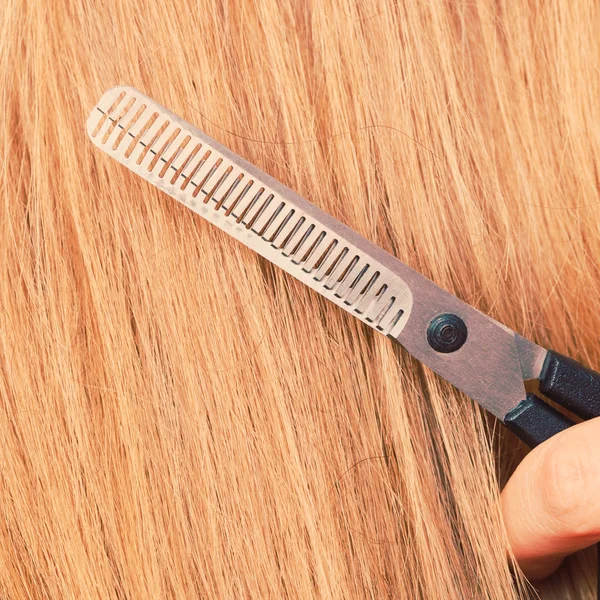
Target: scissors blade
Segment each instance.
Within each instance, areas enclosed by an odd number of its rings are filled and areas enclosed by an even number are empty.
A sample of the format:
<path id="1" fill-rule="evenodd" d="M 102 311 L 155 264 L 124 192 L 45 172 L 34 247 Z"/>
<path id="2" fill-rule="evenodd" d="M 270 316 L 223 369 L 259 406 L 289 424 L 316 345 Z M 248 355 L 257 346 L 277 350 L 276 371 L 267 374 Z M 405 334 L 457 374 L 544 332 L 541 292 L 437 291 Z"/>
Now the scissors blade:
<path id="1" fill-rule="evenodd" d="M 415 357 L 501 419 L 525 398 L 524 379 L 537 377 L 546 352 L 438 286 L 334 218 L 134 88 L 120 85 L 107 91 L 94 108 L 87 122 L 87 131 L 93 143 L 125 166 L 373 328 L 401 344 Z M 466 341 L 457 351 L 446 353 L 435 350 L 429 341 L 428 332 L 434 319 L 446 313 L 459 317 L 467 328 Z"/>

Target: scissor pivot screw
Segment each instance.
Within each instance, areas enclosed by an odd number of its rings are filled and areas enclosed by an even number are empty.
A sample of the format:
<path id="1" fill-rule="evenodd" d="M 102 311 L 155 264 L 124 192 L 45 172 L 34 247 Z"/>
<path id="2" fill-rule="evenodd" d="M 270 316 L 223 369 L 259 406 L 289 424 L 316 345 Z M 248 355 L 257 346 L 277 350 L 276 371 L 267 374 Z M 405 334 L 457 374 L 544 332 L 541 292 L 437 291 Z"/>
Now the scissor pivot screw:
<path id="1" fill-rule="evenodd" d="M 468 336 L 467 326 L 461 318 L 453 314 L 441 314 L 434 318 L 430 323 L 427 332 L 427 338 L 430 346 L 436 351 L 442 353 L 451 353 L 456 351 L 462 347 L 466 341 Z"/>

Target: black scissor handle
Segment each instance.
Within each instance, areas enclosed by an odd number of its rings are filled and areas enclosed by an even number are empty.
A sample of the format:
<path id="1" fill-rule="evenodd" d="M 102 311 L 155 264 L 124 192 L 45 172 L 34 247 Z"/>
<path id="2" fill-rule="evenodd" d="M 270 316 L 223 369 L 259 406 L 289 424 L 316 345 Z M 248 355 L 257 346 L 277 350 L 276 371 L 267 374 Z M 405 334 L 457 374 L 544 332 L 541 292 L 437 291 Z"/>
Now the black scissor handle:
<path id="1" fill-rule="evenodd" d="M 583 419 L 589 419 L 600 416 L 600 374 L 584 366 L 572 359 L 549 350 L 540 375 L 540 392 L 550 399 Z"/>
<path id="2" fill-rule="evenodd" d="M 572 421 L 554 408 L 533 394 L 528 394 L 525 400 L 519 403 L 515 408 L 505 415 L 504 422 L 507 427 L 529 446 L 533 448 L 551 437 L 573 425 Z"/>
<path id="3" fill-rule="evenodd" d="M 539 391 L 549 399 L 585 420 L 600 416 L 600 374 L 582 365 L 576 361 L 552 351 L 548 351 L 539 379 Z M 575 424 L 560 412 L 533 394 L 528 394 L 524 400 L 505 416 L 504 421 L 508 428 L 532 448 L 558 433 Z"/>

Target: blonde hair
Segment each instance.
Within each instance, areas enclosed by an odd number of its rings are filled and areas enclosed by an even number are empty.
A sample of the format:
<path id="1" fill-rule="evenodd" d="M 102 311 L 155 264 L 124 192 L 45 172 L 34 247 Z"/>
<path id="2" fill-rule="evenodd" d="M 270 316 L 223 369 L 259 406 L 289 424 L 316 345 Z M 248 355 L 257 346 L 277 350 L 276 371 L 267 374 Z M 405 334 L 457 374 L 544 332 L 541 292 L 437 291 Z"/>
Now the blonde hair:
<path id="1" fill-rule="evenodd" d="M 598 5 L 591 0 L 513 3 L 488 0 L 408 2 L 342 0 L 335 5 L 271 0 L 146 3 L 7 0 L 0 9 L 1 110 L 0 327 L 0 478 L 0 591 L 11 598 L 524 598 L 531 592 L 510 565 L 498 505 L 498 490 L 524 450 L 469 400 L 400 350 L 91 147 L 84 130 L 85 118 L 104 90 L 120 82 L 134 85 L 463 299 L 537 342 L 598 365 L 600 230 L 598 176 L 600 170 Z M 595 577 L 588 555 L 572 559 L 550 585 L 557 599 L 590 590 Z"/>

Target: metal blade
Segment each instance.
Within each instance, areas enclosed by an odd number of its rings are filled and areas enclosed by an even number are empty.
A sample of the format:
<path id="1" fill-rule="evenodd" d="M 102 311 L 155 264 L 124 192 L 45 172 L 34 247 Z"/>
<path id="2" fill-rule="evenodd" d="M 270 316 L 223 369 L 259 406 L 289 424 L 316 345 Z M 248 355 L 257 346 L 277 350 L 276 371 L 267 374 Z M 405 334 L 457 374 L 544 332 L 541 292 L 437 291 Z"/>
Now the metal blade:
<path id="1" fill-rule="evenodd" d="M 94 144 L 142 177 L 372 327 L 400 343 L 414 356 L 500 418 L 525 398 L 523 378 L 537 377 L 545 351 L 445 291 L 395 258 L 175 115 L 134 88 L 122 86 L 109 90 L 94 108 L 87 122 L 87 130 Z M 451 313 L 460 317 L 468 328 L 467 342 L 456 352 L 445 354 L 434 351 L 426 338 L 430 321 L 441 313 Z"/>

